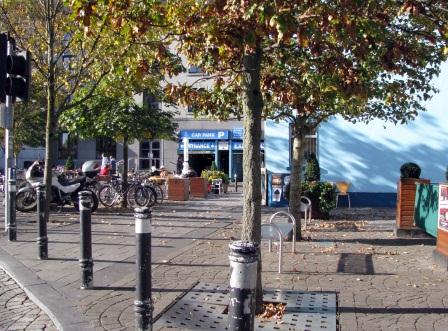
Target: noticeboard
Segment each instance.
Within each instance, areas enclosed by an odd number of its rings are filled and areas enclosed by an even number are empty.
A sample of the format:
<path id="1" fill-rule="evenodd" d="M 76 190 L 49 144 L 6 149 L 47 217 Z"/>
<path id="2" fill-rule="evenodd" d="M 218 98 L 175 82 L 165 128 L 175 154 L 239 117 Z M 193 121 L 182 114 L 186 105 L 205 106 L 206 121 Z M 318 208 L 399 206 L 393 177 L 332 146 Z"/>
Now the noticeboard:
<path id="1" fill-rule="evenodd" d="M 448 184 L 440 184 L 439 187 L 439 198 L 438 217 L 438 229 L 448 232 Z"/>

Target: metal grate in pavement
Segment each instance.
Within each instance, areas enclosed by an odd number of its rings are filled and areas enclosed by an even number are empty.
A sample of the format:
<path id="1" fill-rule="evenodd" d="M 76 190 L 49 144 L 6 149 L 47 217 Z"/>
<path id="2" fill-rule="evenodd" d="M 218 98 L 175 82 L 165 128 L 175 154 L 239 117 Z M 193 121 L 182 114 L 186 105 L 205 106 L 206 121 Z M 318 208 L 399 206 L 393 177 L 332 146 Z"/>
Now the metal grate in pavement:
<path id="1" fill-rule="evenodd" d="M 311 292 L 270 289 L 265 289 L 263 297 L 264 302 L 282 302 L 286 304 L 285 312 L 281 321 L 262 319 L 256 318 L 255 330 L 291 330 L 314 331 L 337 331 L 337 320 L 336 292 Z M 155 324 L 156 328 L 170 328 L 184 330 L 227 330 L 228 286 L 199 283 L 158 319 Z"/>

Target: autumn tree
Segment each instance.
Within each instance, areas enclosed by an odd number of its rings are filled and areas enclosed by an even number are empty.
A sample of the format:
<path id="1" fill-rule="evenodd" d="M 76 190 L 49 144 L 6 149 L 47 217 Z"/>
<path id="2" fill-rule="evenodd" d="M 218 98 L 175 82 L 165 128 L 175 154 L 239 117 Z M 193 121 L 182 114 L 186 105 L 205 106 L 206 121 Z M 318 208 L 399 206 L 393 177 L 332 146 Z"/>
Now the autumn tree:
<path id="1" fill-rule="evenodd" d="M 440 65 L 446 58 L 447 25 L 439 18 L 447 16 L 446 2 L 426 4 L 420 1 L 388 2 L 380 5 L 375 1 L 361 5 L 347 1 L 338 11 L 338 15 L 324 7 L 319 11 L 320 16 L 308 20 L 306 25 L 300 26 L 296 37 L 286 38 L 273 56 L 267 56 L 263 74 L 262 87 L 270 116 L 290 120 L 293 140 L 289 207 L 296 219 L 300 219 L 301 168 L 305 135 L 314 130 L 322 123 L 337 115 L 351 122 L 361 121 L 366 122 L 376 118 L 397 123 L 405 123 L 424 110 L 423 103 L 436 91 L 430 82 L 440 71 Z"/>
<path id="2" fill-rule="evenodd" d="M 165 111 L 145 102 L 141 105 L 132 97 L 127 98 L 123 97 L 113 97 L 100 94 L 80 105 L 65 112 L 61 116 L 61 126 L 69 131 L 78 134 L 80 138 L 108 137 L 123 143 L 124 174 L 128 173 L 128 144 L 135 139 L 161 139 L 172 140 L 176 138 L 176 132 L 177 126 L 173 121 L 173 113 L 169 111 Z M 126 186 L 127 179 L 127 175 L 123 177 Z M 126 200 L 122 201 L 125 205 Z"/>
<path id="3" fill-rule="evenodd" d="M 166 85 L 166 92 L 174 99 L 194 106 L 209 115 L 224 119 L 236 115 L 244 118 L 243 163 L 244 185 L 242 231 L 242 239 L 259 242 L 261 238 L 260 141 L 262 115 L 277 117 L 291 116 L 293 122 L 295 138 L 292 181 L 299 184 L 292 188 L 292 212 L 298 218 L 300 183 L 297 171 L 300 167 L 301 147 L 304 132 L 333 115 L 340 114 L 351 120 L 365 120 L 376 117 L 394 119 L 398 121 L 411 117 L 419 110 L 419 98 L 424 98 L 433 90 L 428 84 L 431 77 L 437 74 L 442 57 L 441 38 L 446 36 L 445 23 L 440 17 L 446 18 L 447 8 L 446 1 L 414 1 L 368 0 L 355 2 L 345 0 L 323 1 L 201 0 L 166 0 L 160 12 L 169 23 L 173 35 L 177 36 L 176 48 L 186 56 L 189 63 L 201 67 L 213 83 L 210 89 L 198 89 L 191 86 Z M 131 7 L 129 1 L 98 1 L 124 17 L 139 11 L 138 6 Z M 257 292 L 257 302 L 261 304 L 261 291 Z M 87 4 L 91 1 L 79 1 Z M 259 290 L 261 285 L 259 272 Z"/>
<path id="4" fill-rule="evenodd" d="M 53 0 L 29 1 L 10 0 L 0 2 L 0 23 L 14 37 L 19 48 L 31 50 L 33 60 L 32 86 L 43 86 L 46 90 L 46 130 L 45 181 L 47 188 L 47 195 L 50 195 L 51 181 L 51 166 L 55 161 L 54 146 L 57 140 L 57 123 L 60 115 L 67 110 L 82 104 L 94 96 L 99 83 L 104 83 L 114 90 L 129 96 L 145 87 L 149 88 L 158 84 L 159 75 L 152 75 L 152 69 L 163 70 L 165 59 L 171 60 L 161 38 L 160 16 L 157 6 L 149 6 L 140 12 L 144 18 L 136 25 L 110 11 L 108 6 L 103 6 L 94 2 Z M 91 16 L 94 11 L 99 15 Z"/>

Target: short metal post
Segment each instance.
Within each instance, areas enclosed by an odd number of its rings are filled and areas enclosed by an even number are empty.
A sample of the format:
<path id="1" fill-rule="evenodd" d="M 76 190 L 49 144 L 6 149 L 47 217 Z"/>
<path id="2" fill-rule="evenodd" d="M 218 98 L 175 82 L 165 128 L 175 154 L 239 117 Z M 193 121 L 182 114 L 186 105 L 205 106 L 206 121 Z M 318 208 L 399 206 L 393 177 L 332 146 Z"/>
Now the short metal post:
<path id="1" fill-rule="evenodd" d="M 38 226 L 38 235 L 37 239 L 38 251 L 38 259 L 48 259 L 48 246 L 47 229 L 45 209 L 46 197 L 45 185 L 40 183 L 36 186 L 37 204 Z"/>
<path id="2" fill-rule="evenodd" d="M 257 273 L 257 265 L 258 261 L 257 250 L 258 245 L 253 242 L 245 241 L 237 241 L 229 244 L 230 252 L 229 257 L 231 270 L 230 281 L 230 299 L 228 313 L 228 330 L 235 331 L 254 331 L 254 326 Z"/>
<path id="3" fill-rule="evenodd" d="M 16 241 L 17 237 L 16 211 L 16 168 L 9 168 L 8 192 L 9 198 L 8 200 L 9 206 L 7 209 L 8 211 L 8 218 L 7 223 L 8 239 L 10 241 Z"/>
<path id="4" fill-rule="evenodd" d="M 91 227 L 91 195 L 92 195 L 90 191 L 80 191 L 79 194 L 80 227 L 80 257 L 79 262 L 81 269 L 81 289 L 88 289 L 93 287 L 93 267 L 92 250 Z"/>
<path id="5" fill-rule="evenodd" d="M 239 191 L 238 190 L 237 175 L 235 172 L 234 176 L 235 188 L 235 192 Z"/>
<path id="6" fill-rule="evenodd" d="M 134 303 L 135 319 L 135 330 L 152 330 L 152 315 L 153 311 L 152 296 L 151 262 L 151 212 L 149 208 L 145 207 L 143 208 L 135 208 L 135 215 L 136 251 L 136 290 Z"/>

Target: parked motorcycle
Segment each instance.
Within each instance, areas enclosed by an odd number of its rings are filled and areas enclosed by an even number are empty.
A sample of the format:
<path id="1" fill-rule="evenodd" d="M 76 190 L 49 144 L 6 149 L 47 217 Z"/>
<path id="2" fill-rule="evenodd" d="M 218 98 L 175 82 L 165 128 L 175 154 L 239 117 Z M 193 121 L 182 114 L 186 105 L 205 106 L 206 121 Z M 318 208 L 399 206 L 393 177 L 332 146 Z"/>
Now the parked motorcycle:
<path id="1" fill-rule="evenodd" d="M 97 196 L 92 190 L 88 189 L 93 179 L 90 175 L 97 170 L 95 168 L 95 163 L 89 164 L 92 169 L 83 166 L 83 173 L 85 171 L 89 176 L 80 176 L 74 179 L 67 179 L 62 175 L 53 174 L 52 178 L 51 197 L 51 202 L 57 204 L 58 206 L 73 205 L 78 212 L 79 209 L 79 200 L 78 193 L 81 191 L 90 191 L 92 194 L 92 213 L 98 208 L 98 200 Z M 28 212 L 34 210 L 37 205 L 36 185 L 43 182 L 43 163 L 39 161 L 35 161 L 28 169 L 26 172 L 25 177 L 27 181 L 27 185 L 19 190 L 16 195 L 16 209 L 23 212 Z"/>

